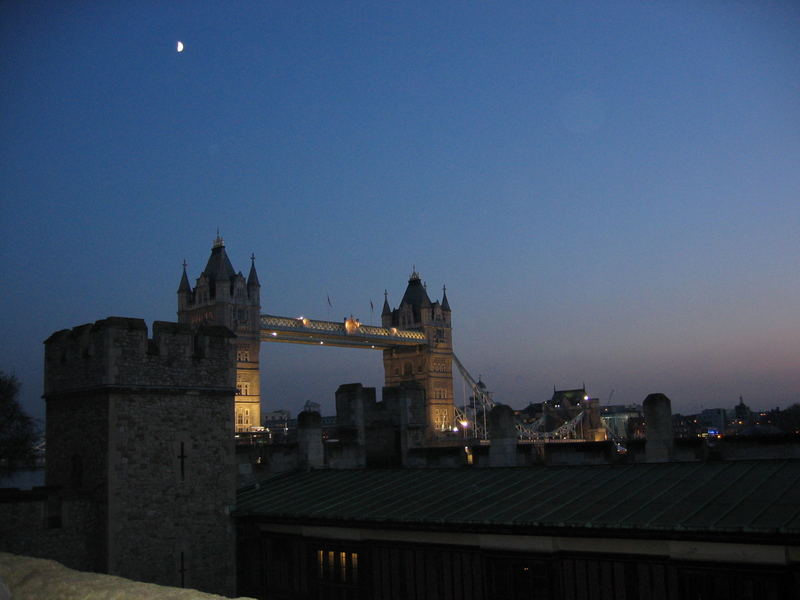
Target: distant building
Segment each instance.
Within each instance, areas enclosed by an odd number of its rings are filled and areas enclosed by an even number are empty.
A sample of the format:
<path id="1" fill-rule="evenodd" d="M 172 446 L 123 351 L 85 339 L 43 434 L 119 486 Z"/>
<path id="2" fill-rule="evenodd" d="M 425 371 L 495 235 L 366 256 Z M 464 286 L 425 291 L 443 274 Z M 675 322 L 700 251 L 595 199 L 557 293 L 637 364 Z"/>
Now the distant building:
<path id="1" fill-rule="evenodd" d="M 704 430 L 697 415 L 690 415 L 686 416 L 679 414 L 673 414 L 673 431 L 676 439 L 687 439 L 698 438 Z"/>
<path id="2" fill-rule="evenodd" d="M 752 421 L 752 412 L 748 406 L 744 402 L 741 395 L 739 398 L 739 404 L 736 405 L 734 409 L 734 415 L 738 425 L 750 425 Z"/>
<path id="3" fill-rule="evenodd" d="M 699 423 L 703 429 L 704 427 L 707 433 L 721 434 L 726 430 L 728 419 L 728 411 L 722 408 L 715 408 L 711 409 L 704 409 L 699 416 Z"/>

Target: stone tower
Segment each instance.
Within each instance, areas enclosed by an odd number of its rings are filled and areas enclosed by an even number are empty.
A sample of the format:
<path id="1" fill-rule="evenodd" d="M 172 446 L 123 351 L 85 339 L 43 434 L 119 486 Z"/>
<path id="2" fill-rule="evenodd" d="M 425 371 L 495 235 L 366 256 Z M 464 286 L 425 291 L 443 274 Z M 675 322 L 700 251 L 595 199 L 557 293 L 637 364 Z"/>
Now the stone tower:
<path id="1" fill-rule="evenodd" d="M 223 327 L 154 322 L 152 340 L 142 319 L 113 317 L 53 334 L 45 343 L 44 397 L 46 402 L 47 453 L 46 485 L 59 487 L 65 503 L 64 522 L 83 533 L 90 556 L 72 558 L 92 570 L 162 585 L 188 587 L 221 594 L 234 593 L 234 534 L 228 510 L 235 503 L 236 477 L 232 428 L 234 387 L 233 334 Z"/>
<path id="2" fill-rule="evenodd" d="M 236 273 L 226 253 L 223 239 L 217 234 L 205 269 L 197 279 L 194 289 L 190 286 L 185 263 L 178 291 L 178 320 L 195 328 L 204 324 L 225 326 L 236 334 L 236 370 L 235 431 L 245 431 L 261 425 L 259 357 L 260 347 L 260 285 L 252 254 L 250 271 L 246 280 L 241 271 Z"/>
<path id="3" fill-rule="evenodd" d="M 382 326 L 388 328 L 422 330 L 427 338 L 427 345 L 412 347 L 396 347 L 383 351 L 386 386 L 396 386 L 406 382 L 417 382 L 424 388 L 426 397 L 427 435 L 432 436 L 451 429 L 454 424 L 454 398 L 452 368 L 453 347 L 452 343 L 451 312 L 445 289 L 441 301 L 431 302 L 426 289 L 417 272 L 413 270 L 405 292 L 398 308 L 392 310 L 386 297 L 382 312 Z"/>

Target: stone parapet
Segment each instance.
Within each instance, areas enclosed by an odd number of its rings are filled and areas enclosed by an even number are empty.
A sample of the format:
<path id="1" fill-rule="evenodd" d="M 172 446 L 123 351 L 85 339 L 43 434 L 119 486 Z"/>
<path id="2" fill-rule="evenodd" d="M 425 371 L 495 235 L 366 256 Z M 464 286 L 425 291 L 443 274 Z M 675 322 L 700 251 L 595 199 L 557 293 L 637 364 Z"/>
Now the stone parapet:
<path id="1" fill-rule="evenodd" d="M 143 319 L 110 317 L 94 323 L 56 332 L 45 341 L 45 396 L 106 387 L 143 387 L 213 389 L 227 392 L 235 386 L 235 349 L 228 339 L 236 337 L 229 329 L 221 326 L 203 326 L 193 331 L 190 325 L 157 321 L 153 323 L 153 337 L 148 339 L 148 329 Z"/>

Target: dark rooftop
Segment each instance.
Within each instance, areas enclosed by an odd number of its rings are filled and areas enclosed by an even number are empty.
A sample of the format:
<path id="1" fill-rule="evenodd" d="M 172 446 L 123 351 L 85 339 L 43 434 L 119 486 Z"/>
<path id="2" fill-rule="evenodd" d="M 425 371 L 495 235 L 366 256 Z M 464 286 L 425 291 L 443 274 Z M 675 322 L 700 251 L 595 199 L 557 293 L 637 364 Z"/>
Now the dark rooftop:
<path id="1" fill-rule="evenodd" d="M 235 275 L 235 271 L 226 253 L 223 239 L 217 236 L 207 263 L 203 273 L 210 281 L 227 281 Z"/>
<path id="2" fill-rule="evenodd" d="M 426 290 L 422 282 L 418 273 L 414 271 L 409 279 L 407 288 L 401 301 L 401 304 L 409 304 L 416 308 L 431 303 Z"/>
<path id="3" fill-rule="evenodd" d="M 755 539 L 766 536 L 797 539 L 800 532 L 800 460 L 752 461 L 509 468 L 319 470 L 278 475 L 261 484 L 239 490 L 235 517 L 257 517 L 268 520 L 345 525 L 411 527 L 525 533 L 559 530 L 560 534 L 666 537 L 716 536 Z"/>

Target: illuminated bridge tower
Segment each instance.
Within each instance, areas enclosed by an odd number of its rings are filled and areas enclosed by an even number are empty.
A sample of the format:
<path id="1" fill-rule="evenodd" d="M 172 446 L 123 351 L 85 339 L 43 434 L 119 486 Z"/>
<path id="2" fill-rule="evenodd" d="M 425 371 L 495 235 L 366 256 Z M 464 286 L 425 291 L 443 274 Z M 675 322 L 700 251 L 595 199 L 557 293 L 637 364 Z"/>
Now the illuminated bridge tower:
<path id="1" fill-rule="evenodd" d="M 427 339 L 427 345 L 394 347 L 383 351 L 386 386 L 393 386 L 408 382 L 417 382 L 425 388 L 428 431 L 430 435 L 449 430 L 454 425 L 454 398 L 452 368 L 453 348 L 452 344 L 451 311 L 444 288 L 441 302 L 431 302 L 418 273 L 414 270 L 411 275 L 406 290 L 398 308 L 392 310 L 385 298 L 382 313 L 382 325 L 386 328 L 421 330 Z"/>
<path id="2" fill-rule="evenodd" d="M 195 328 L 203 324 L 224 325 L 236 334 L 236 374 L 235 427 L 237 431 L 245 431 L 252 427 L 260 425 L 260 387 L 259 364 L 260 336 L 260 285 L 254 263 L 255 257 L 251 255 L 251 268 L 246 280 L 241 271 L 236 273 L 226 253 L 223 239 L 218 235 L 214 241 L 209 259 L 194 288 L 190 287 L 185 264 L 178 291 L 178 318 L 180 323 L 189 323 Z"/>

